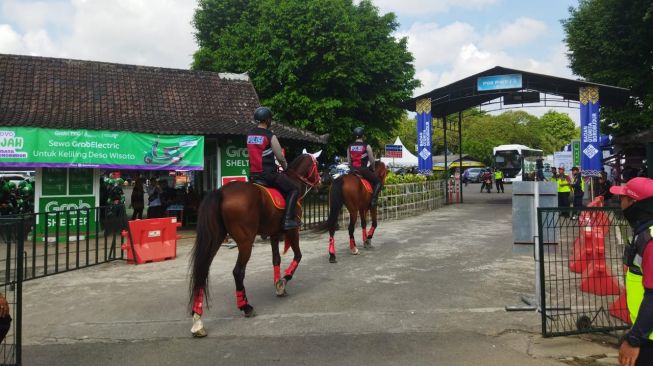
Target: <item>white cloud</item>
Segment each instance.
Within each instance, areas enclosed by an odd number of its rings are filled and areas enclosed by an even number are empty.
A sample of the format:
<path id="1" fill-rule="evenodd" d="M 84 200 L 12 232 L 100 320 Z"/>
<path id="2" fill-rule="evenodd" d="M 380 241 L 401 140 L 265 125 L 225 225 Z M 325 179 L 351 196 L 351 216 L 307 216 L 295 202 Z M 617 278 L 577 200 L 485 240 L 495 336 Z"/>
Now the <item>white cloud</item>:
<path id="1" fill-rule="evenodd" d="M 10 18 L 17 24 L 14 28 L 0 25 L 0 52 L 29 54 L 36 55 L 167 67 L 188 68 L 192 60 L 192 54 L 197 48 L 193 35 L 191 21 L 196 5 L 196 0 L 117 0 L 113 1 L 91 0 L 71 0 L 66 3 L 71 9 L 65 28 L 53 32 L 51 8 L 32 3 L 26 3 L 9 0 L 9 5 L 3 4 L 2 12 L 11 10 L 20 16 Z M 27 14 L 33 10 L 31 18 L 19 14 Z"/>
<path id="2" fill-rule="evenodd" d="M 420 0 L 403 0 L 399 1 L 395 0 L 373 0 L 374 4 L 381 9 L 382 12 L 393 12 L 399 15 L 420 15 L 446 12 L 451 8 L 458 7 L 466 9 L 481 9 L 490 5 L 497 3 L 497 0 L 466 0 L 462 1 L 458 0 L 432 0 L 428 1 Z"/>
<path id="3" fill-rule="evenodd" d="M 491 32 L 485 36 L 482 42 L 483 48 L 494 49 L 504 49 L 522 45 L 530 42 L 536 39 L 541 35 L 545 33 L 547 29 L 547 25 L 541 21 L 529 18 L 517 18 L 513 23 L 503 24 L 498 32 Z"/>
<path id="4" fill-rule="evenodd" d="M 433 65 L 448 64 L 456 60 L 459 50 L 462 45 L 477 39 L 474 29 L 470 24 L 459 22 L 455 22 L 443 27 L 439 27 L 436 23 L 415 23 L 407 31 L 396 34 L 399 37 L 408 37 L 408 48 L 413 54 L 415 58 L 415 67 L 419 69 Z"/>

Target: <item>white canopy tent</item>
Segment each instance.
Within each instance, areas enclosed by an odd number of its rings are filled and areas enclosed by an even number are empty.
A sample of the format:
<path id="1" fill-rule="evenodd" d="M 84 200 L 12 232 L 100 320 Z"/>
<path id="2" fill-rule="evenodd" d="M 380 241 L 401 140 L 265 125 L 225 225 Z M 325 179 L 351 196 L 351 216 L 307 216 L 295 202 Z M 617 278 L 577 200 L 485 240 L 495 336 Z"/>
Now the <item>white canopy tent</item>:
<path id="1" fill-rule="evenodd" d="M 382 157 L 381 161 L 390 167 L 414 167 L 418 166 L 418 158 L 414 155 L 407 149 L 401 141 L 399 137 L 397 137 L 393 145 L 401 145 L 402 149 L 402 158 L 394 158 Z"/>

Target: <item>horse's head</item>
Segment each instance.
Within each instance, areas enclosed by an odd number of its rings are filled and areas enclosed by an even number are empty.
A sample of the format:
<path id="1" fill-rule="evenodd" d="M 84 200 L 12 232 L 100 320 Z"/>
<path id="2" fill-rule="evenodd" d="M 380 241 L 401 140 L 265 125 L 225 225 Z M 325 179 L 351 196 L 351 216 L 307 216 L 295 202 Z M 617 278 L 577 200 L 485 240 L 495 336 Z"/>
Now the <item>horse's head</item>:
<path id="1" fill-rule="evenodd" d="M 380 180 L 383 186 L 384 184 L 385 186 L 385 181 L 388 171 L 386 166 L 382 161 L 378 160 L 376 161 L 375 162 L 375 173 Z"/>
<path id="2" fill-rule="evenodd" d="M 299 179 L 303 183 L 310 187 L 316 187 L 320 185 L 321 181 L 318 169 L 316 156 L 309 153 L 304 153 L 291 162 L 288 167 L 288 174 Z"/>

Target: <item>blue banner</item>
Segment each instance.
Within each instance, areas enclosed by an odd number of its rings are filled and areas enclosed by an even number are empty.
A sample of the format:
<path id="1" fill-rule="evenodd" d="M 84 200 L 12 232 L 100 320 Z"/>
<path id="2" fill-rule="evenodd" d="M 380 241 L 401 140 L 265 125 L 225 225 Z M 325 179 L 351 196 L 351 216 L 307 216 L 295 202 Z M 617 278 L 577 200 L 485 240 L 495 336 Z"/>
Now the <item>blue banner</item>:
<path id="1" fill-rule="evenodd" d="M 417 119 L 417 139 L 418 147 L 417 151 L 418 159 L 418 170 L 420 174 L 429 175 L 433 175 L 432 143 L 431 139 L 432 131 L 432 127 L 431 104 L 430 99 L 426 98 L 417 101 L 416 105 Z"/>
<path id="2" fill-rule="evenodd" d="M 506 89 L 522 89 L 522 74 L 508 74 L 506 75 L 497 75 L 481 77 L 477 78 L 477 91 L 488 91 Z"/>
<path id="3" fill-rule="evenodd" d="M 602 151 L 600 146 L 599 109 L 600 111 L 599 100 L 599 91 L 598 87 L 591 86 L 589 87 L 581 87 L 579 92 L 580 98 L 581 140 L 581 171 L 584 176 L 599 176 L 600 170 L 602 166 Z"/>

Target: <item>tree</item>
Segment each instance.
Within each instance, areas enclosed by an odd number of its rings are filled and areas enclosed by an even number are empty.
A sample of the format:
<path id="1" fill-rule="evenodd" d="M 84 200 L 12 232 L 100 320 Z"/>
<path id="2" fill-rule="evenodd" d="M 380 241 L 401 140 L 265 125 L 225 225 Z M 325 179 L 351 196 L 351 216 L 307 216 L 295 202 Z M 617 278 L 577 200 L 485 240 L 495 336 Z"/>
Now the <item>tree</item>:
<path id="1" fill-rule="evenodd" d="M 579 0 L 578 8 L 569 8 L 570 18 L 562 22 L 566 35 L 565 40 L 570 51 L 568 55 L 572 71 L 590 81 L 630 88 L 633 97 L 624 110 L 602 109 L 602 131 L 613 132 L 618 135 L 640 131 L 650 127 L 653 123 L 653 4 L 651 0 Z"/>
<path id="2" fill-rule="evenodd" d="M 576 127 L 574 121 L 570 118 L 568 114 L 549 110 L 539 119 L 539 123 L 536 124 L 536 128 L 541 129 L 543 136 L 543 150 L 548 153 L 559 151 L 572 140 L 579 138 L 579 131 Z"/>
<path id="3" fill-rule="evenodd" d="M 407 50 L 405 38 L 397 40 L 391 35 L 399 26 L 393 13 L 381 15 L 369 0 L 363 0 L 357 6 L 350 0 L 248 0 L 200 0 L 193 22 L 199 47 L 194 56 L 193 69 L 249 74 L 263 104 L 271 107 L 276 120 L 321 134 L 330 133 L 327 154 L 341 153 L 352 137 L 351 132 L 356 125 L 365 127 L 367 139 L 375 146 L 387 138 L 404 113 L 400 103 L 411 97 L 413 91 L 420 83 L 414 79 L 413 57 Z"/>

